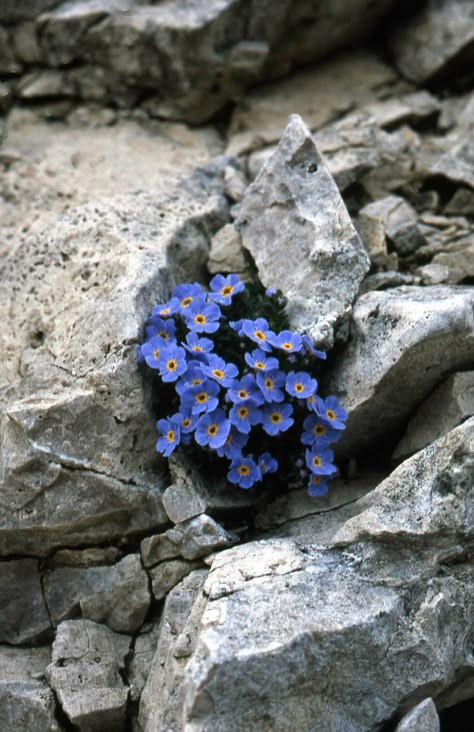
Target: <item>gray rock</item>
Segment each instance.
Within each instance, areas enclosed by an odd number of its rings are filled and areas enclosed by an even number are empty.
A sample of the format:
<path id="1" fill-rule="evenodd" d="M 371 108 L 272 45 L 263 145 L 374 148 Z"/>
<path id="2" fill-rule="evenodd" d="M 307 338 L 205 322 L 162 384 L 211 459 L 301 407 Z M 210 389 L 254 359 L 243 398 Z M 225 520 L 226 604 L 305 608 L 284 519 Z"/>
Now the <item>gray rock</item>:
<path id="1" fill-rule="evenodd" d="M 378 125 L 383 128 L 391 128 L 405 124 L 409 124 L 416 127 L 417 123 L 426 122 L 436 116 L 441 110 L 441 104 L 437 98 L 424 89 L 416 92 L 379 101 L 373 102 L 363 107 L 363 111 L 373 117 Z"/>
<path id="2" fill-rule="evenodd" d="M 170 732 L 179 732 L 183 729 L 182 716 L 184 691 L 183 678 L 188 659 L 194 649 L 194 644 L 204 603 L 202 590 L 208 571 L 202 570 L 193 572 L 171 591 L 166 599 L 159 630 L 159 637 L 155 655 L 149 669 L 149 675 L 141 698 L 139 716 L 140 728 L 149 732 L 160 732 L 165 729 Z"/>
<path id="3" fill-rule="evenodd" d="M 152 589 L 155 600 L 161 600 L 185 577 L 192 571 L 199 567 L 199 563 L 178 559 L 159 562 L 159 564 L 149 570 L 152 583 Z"/>
<path id="4" fill-rule="evenodd" d="M 45 670 L 51 659 L 51 650 L 45 647 L 24 649 L 3 647 L 0 650 L 0 729 L 25 732 L 61 732 L 55 717 L 55 701 L 51 690 L 45 679 Z"/>
<path id="5" fill-rule="evenodd" d="M 431 166 L 431 172 L 437 175 L 441 175 L 451 181 L 469 186 L 470 188 L 474 188 L 474 144 L 472 138 L 472 133 L 467 133 L 467 135 L 456 142 L 449 151 L 444 154 L 435 164 Z"/>
<path id="6" fill-rule="evenodd" d="M 406 274 L 396 271 L 387 271 L 383 272 L 378 272 L 372 275 L 368 275 L 364 280 L 360 289 L 361 295 L 374 290 L 392 288 L 407 285 L 420 284 L 421 279 L 410 274 Z"/>
<path id="7" fill-rule="evenodd" d="M 144 539 L 141 544 L 141 553 L 143 562 L 146 567 L 151 567 L 161 561 L 178 557 L 190 560 L 205 556 L 218 548 L 227 547 L 238 541 L 238 537 L 226 531 L 213 519 L 204 513 L 189 520 L 179 523 L 164 533 Z"/>
<path id="8" fill-rule="evenodd" d="M 216 233 L 212 240 L 207 266 L 210 274 L 221 273 L 235 273 L 240 274 L 244 273 L 246 266 L 242 245 L 241 237 L 232 224 L 228 224 Z"/>
<path id="9" fill-rule="evenodd" d="M 398 196 L 389 196 L 366 205 L 363 209 L 363 216 L 367 219 L 372 219 L 382 224 L 387 238 L 399 255 L 404 256 L 412 253 L 426 242 L 418 226 L 418 218 L 415 210 L 402 198 Z"/>
<path id="10" fill-rule="evenodd" d="M 464 241 L 455 241 L 443 247 L 443 250 L 438 253 L 433 257 L 432 264 L 448 268 L 448 281 L 454 284 L 474 277 L 474 241 L 470 236 Z"/>
<path id="11" fill-rule="evenodd" d="M 131 633 L 141 628 L 150 604 L 150 596 L 147 576 L 141 565 L 139 554 L 130 554 L 112 567 L 98 567 L 82 568 L 76 567 L 58 568 L 46 573 L 44 579 L 44 591 L 52 622 L 56 625 L 67 619 L 79 615 L 99 623 L 104 623 L 116 632 Z"/>
<path id="12" fill-rule="evenodd" d="M 433 263 L 420 267 L 415 270 L 417 276 L 421 277 L 422 283 L 426 285 L 435 285 L 445 283 L 450 281 L 450 271 L 448 267 L 444 265 Z"/>
<path id="13" fill-rule="evenodd" d="M 460 186 L 455 192 L 444 209 L 443 213 L 456 216 L 460 215 L 463 216 L 474 216 L 474 191 Z"/>
<path id="14" fill-rule="evenodd" d="M 280 288 L 289 300 L 289 316 L 293 329 L 307 330 L 319 345 L 328 348 L 334 344 L 334 330 L 349 317 L 352 303 L 369 265 L 368 258 L 337 189 L 317 149 L 309 131 L 299 116 L 293 115 L 276 152 L 261 171 L 243 199 L 236 225 L 241 234 L 243 243 L 253 256 L 263 285 Z M 293 266 L 288 270 L 289 259 Z"/>
<path id="15" fill-rule="evenodd" d="M 437 713 L 435 704 L 431 698 L 427 698 L 415 706 L 410 712 L 406 714 L 396 727 L 395 732 L 439 732 L 440 728 L 439 718 Z"/>
<path id="16" fill-rule="evenodd" d="M 52 7 L 60 2 L 60 0 L 3 0 L 0 12 L 0 21 L 8 23 L 12 23 L 27 19 L 34 19 L 39 13 Z"/>
<path id="17" fill-rule="evenodd" d="M 0 562 L 0 606 L 2 610 L 2 621 L 0 625 L 0 642 L 14 645 L 29 644 L 45 640 L 51 632 L 51 624 L 44 600 L 41 584 L 38 561 L 34 559 L 15 559 Z"/>
<path id="18" fill-rule="evenodd" d="M 129 650 L 130 638 L 114 633 L 110 630 L 89 620 L 69 620 L 59 625 L 53 646 L 52 661 L 47 670 L 49 679 L 64 713 L 73 725 L 81 732 L 100 732 L 105 729 L 111 732 L 124 732 L 127 724 L 126 713 L 128 690 L 121 677 L 121 672 L 124 668 L 124 659 Z"/>
<path id="19" fill-rule="evenodd" d="M 73 550 L 65 549 L 59 550 L 46 560 L 45 565 L 48 569 L 54 569 L 58 567 L 89 567 L 115 564 L 121 559 L 122 554 L 118 548 L 114 547 L 91 547 L 93 548 Z"/>
<path id="20" fill-rule="evenodd" d="M 406 434 L 397 447 L 393 455 L 394 460 L 402 460 L 428 445 L 447 433 L 466 419 L 474 415 L 474 371 L 453 374 L 434 390 L 419 407 L 408 425 Z"/>
<path id="21" fill-rule="evenodd" d="M 418 12 L 408 18 L 406 22 L 393 33 L 390 39 L 390 46 L 397 66 L 406 77 L 418 83 L 449 77 L 453 73 L 458 74 L 472 69 L 474 45 L 474 9 L 470 0 L 429 0 Z"/>
<path id="22" fill-rule="evenodd" d="M 160 630 L 160 622 L 145 625 L 135 640 L 129 656 L 126 671 L 126 675 L 130 688 L 130 699 L 135 702 L 139 701 L 144 687 L 151 670 L 159 638 Z"/>
<path id="23" fill-rule="evenodd" d="M 445 378 L 454 371 L 471 367 L 474 342 L 474 328 L 472 318 L 474 294 L 470 287 L 433 286 L 424 288 L 404 287 L 368 293 L 359 298 L 353 312 L 353 322 L 350 341 L 332 364 L 331 372 L 321 382 L 321 393 L 338 395 L 349 413 L 346 429 L 335 447 L 339 456 L 352 456 L 383 440 L 387 441 L 410 415 L 418 404 Z"/>

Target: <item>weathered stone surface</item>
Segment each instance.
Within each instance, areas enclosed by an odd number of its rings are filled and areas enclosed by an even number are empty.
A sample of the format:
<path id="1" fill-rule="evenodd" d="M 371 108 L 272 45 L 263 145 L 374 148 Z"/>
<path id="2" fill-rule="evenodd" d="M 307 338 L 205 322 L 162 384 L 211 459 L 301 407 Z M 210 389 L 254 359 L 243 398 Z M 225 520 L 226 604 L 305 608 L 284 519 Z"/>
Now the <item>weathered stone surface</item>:
<path id="1" fill-rule="evenodd" d="M 179 557 L 190 560 L 205 556 L 218 548 L 226 547 L 238 541 L 238 537 L 226 531 L 212 518 L 204 514 L 200 515 L 186 521 L 179 523 L 164 533 L 144 539 L 141 544 L 141 552 L 144 565 L 150 567 L 164 560 Z"/>
<path id="2" fill-rule="evenodd" d="M 166 600 L 159 628 L 159 637 L 155 655 L 149 669 L 149 675 L 141 698 L 139 717 L 140 729 L 149 732 L 160 732 L 165 729 L 170 732 L 180 732 L 183 728 L 182 723 L 184 690 L 183 681 L 184 671 L 190 656 L 194 649 L 194 644 L 204 603 L 202 591 L 204 583 L 208 574 L 208 570 L 199 570 L 191 573 L 176 587 L 170 592 Z"/>
<path id="3" fill-rule="evenodd" d="M 48 569 L 53 569 L 59 567 L 89 567 L 115 564 L 122 558 L 122 554 L 118 548 L 114 547 L 107 547 L 103 548 L 98 547 L 81 550 L 70 550 L 66 549 L 55 552 L 53 556 L 47 559 L 45 564 Z"/>
<path id="4" fill-rule="evenodd" d="M 163 561 L 149 570 L 152 583 L 153 596 L 157 601 L 163 599 L 168 593 L 175 586 L 192 571 L 198 567 L 199 563 L 178 559 Z"/>
<path id="5" fill-rule="evenodd" d="M 450 271 L 448 267 L 440 264 L 432 263 L 416 269 L 416 274 L 420 277 L 423 284 L 428 285 L 435 285 L 450 282 Z"/>
<path id="6" fill-rule="evenodd" d="M 384 128 L 391 128 L 405 124 L 409 124 L 416 127 L 419 122 L 425 122 L 436 116 L 441 111 L 441 104 L 436 97 L 425 90 L 422 90 L 408 94 L 371 103 L 363 107 L 364 111 L 374 118 L 377 124 Z"/>
<path id="7" fill-rule="evenodd" d="M 434 256 L 432 262 L 434 265 L 443 266 L 448 269 L 448 281 L 453 284 L 474 277 L 474 239 L 470 238 L 465 241 L 454 242 L 445 246 L 442 251 Z"/>
<path id="8" fill-rule="evenodd" d="M 403 285 L 409 285 L 420 284 L 421 279 L 410 274 L 406 274 L 396 271 L 389 271 L 378 272 L 365 278 L 360 289 L 361 295 L 374 290 L 375 290 L 399 287 Z"/>
<path id="9" fill-rule="evenodd" d="M 474 325 L 472 311 L 474 300 L 474 291 L 470 287 L 434 286 L 425 288 L 403 287 L 368 293 L 360 297 L 354 309 L 350 341 L 332 365 L 331 371 L 322 381 L 321 392 L 338 394 L 349 413 L 346 429 L 335 447 L 340 456 L 352 456 L 383 440 L 387 441 L 421 401 L 445 378 L 454 371 L 472 367 L 474 348 Z"/>
<path id="10" fill-rule="evenodd" d="M 418 221 L 416 211 L 402 198 L 398 196 L 390 196 L 366 205 L 363 209 L 363 215 L 365 219 L 370 219 L 382 224 L 387 238 L 399 255 L 404 256 L 412 253 L 426 242 L 418 226 Z"/>
<path id="11" fill-rule="evenodd" d="M 397 66 L 406 77 L 418 83 L 447 77 L 452 72 L 471 71 L 474 58 L 474 8 L 470 0 L 429 0 L 426 4 L 391 36 L 390 44 Z"/>
<path id="12" fill-rule="evenodd" d="M 317 130 L 356 105 L 377 99 L 383 88 L 388 87 L 395 78 L 393 70 L 376 55 L 364 50 L 339 55 L 330 61 L 293 74 L 290 79 L 262 86 L 246 95 L 233 112 L 229 130 L 230 139 L 227 152 L 231 154 L 243 154 L 277 142 L 285 129 L 289 115 L 299 113 L 312 131 Z"/>
<path id="13" fill-rule="evenodd" d="M 87 198 L 85 178 L 90 178 L 90 164 L 105 165 L 89 193 L 93 203 L 75 207 L 52 226 L 49 218 L 40 219 L 30 232 L 23 232 L 3 264 L 0 278 L 7 288 L 0 305 L 3 316 L 0 326 L 5 355 L 0 370 L 1 435 L 0 474 L 4 502 L 0 511 L 0 553 L 28 553 L 43 557 L 56 547 L 111 542 L 128 535 L 160 529 L 168 520 L 161 503 L 162 471 L 155 450 L 156 435 L 148 413 L 148 397 L 136 364 L 135 343 L 140 340 L 144 320 L 150 309 L 173 285 L 173 274 L 184 281 L 204 267 L 210 236 L 227 221 L 227 207 L 219 184 L 214 185 L 212 176 L 204 172 L 172 189 L 189 165 L 189 161 L 173 169 L 173 159 L 178 163 L 189 133 L 182 133 L 183 149 L 163 158 L 163 179 L 155 192 L 136 188 L 135 170 L 127 180 L 116 183 L 121 195 L 104 195 L 107 175 L 117 176 L 121 169 L 101 159 L 84 159 L 79 197 Z M 151 164 L 143 159 L 160 153 L 163 139 L 154 147 L 151 133 L 134 139 L 129 126 L 122 131 L 129 147 L 128 166 L 133 158 L 133 146 L 137 144 L 143 172 Z M 81 168 L 83 147 L 71 154 L 75 133 L 57 132 L 66 149 L 56 148 L 56 165 L 66 156 L 69 166 Z M 21 149 L 34 144 L 28 137 Z M 29 271 L 34 260 L 34 275 Z"/>
<path id="14" fill-rule="evenodd" d="M 241 238 L 233 225 L 227 223 L 213 238 L 211 244 L 207 266 L 210 274 L 221 273 L 235 273 L 240 274 L 244 272 L 246 265 Z"/>
<path id="15" fill-rule="evenodd" d="M 51 624 L 43 597 L 39 572 L 38 561 L 33 559 L 17 559 L 0 562 L 0 606 L 2 610 L 2 619 L 0 625 L 0 642 L 14 645 L 27 644 L 43 640 L 51 631 Z"/>
<path id="16" fill-rule="evenodd" d="M 0 652 L 0 729 L 13 732 L 59 732 L 60 728 L 55 718 L 55 701 L 51 690 L 45 680 L 45 670 L 51 659 L 51 651 L 47 647 L 24 649 L 1 647 Z"/>
<path id="17" fill-rule="evenodd" d="M 80 732 L 101 732 L 106 729 L 112 732 L 123 732 L 126 728 L 126 711 L 128 688 L 124 685 L 120 672 L 124 667 L 124 659 L 128 652 L 130 638 L 114 633 L 110 630 L 89 620 L 69 620 L 59 625 L 53 646 L 52 661 L 47 670 L 50 682 L 67 717 Z"/>
<path id="18" fill-rule="evenodd" d="M 126 633 L 132 633 L 141 627 L 150 604 L 147 573 L 142 569 L 139 554 L 125 556 L 119 563 L 109 567 L 78 568 L 74 567 L 58 568 L 46 573 L 44 579 L 45 597 L 53 624 L 57 625 L 66 619 L 75 617 L 79 614 L 83 617 L 108 626 L 115 631 Z"/>
<path id="19" fill-rule="evenodd" d="M 437 439 L 447 433 L 466 419 L 474 415 L 474 371 L 453 374 L 432 392 L 420 406 L 408 425 L 406 435 L 398 445 L 393 455 L 393 459 L 398 461 L 429 445 Z"/>
<path id="20" fill-rule="evenodd" d="M 456 142 L 451 149 L 440 158 L 431 168 L 431 172 L 437 175 L 441 175 L 451 181 L 469 186 L 474 189 L 474 143 L 472 137 L 472 133 L 468 133 L 465 137 Z"/>
<path id="21" fill-rule="evenodd" d="M 395 732 L 439 732 L 440 728 L 439 719 L 434 702 L 431 698 L 428 698 L 418 704 L 407 714 L 403 718 L 396 727 Z"/>
<path id="22" fill-rule="evenodd" d="M 151 670 L 154 657 L 159 639 L 160 629 L 160 622 L 156 622 L 145 625 L 139 635 L 136 637 L 132 652 L 127 664 L 126 673 L 127 679 L 130 686 L 130 699 L 135 702 L 139 701 L 144 687 Z"/>
<path id="23" fill-rule="evenodd" d="M 320 346 L 329 347 L 333 346 L 335 329 L 349 317 L 351 306 L 364 275 L 369 267 L 369 260 L 338 191 L 317 149 L 309 131 L 299 116 L 295 115 L 290 118 L 289 124 L 275 153 L 249 188 L 243 202 L 235 225 L 241 234 L 243 243 L 253 256 L 263 285 L 280 288 L 289 300 L 289 316 L 293 327 L 299 330 L 307 330 Z M 288 261 L 292 261 L 292 268 L 288 269 Z"/>

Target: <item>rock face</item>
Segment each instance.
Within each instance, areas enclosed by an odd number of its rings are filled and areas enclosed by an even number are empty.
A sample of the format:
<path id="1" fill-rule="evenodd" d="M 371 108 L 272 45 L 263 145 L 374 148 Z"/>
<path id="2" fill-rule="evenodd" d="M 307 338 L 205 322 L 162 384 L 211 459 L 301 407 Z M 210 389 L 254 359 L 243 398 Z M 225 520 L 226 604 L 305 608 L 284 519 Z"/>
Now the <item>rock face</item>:
<path id="1" fill-rule="evenodd" d="M 2 621 L 0 629 L 0 642 L 15 645 L 28 644 L 44 640 L 50 635 L 51 623 L 47 611 L 41 587 L 41 579 L 37 560 L 31 559 L 17 559 L 0 562 L 0 604 L 2 608 Z"/>
<path id="2" fill-rule="evenodd" d="M 299 330 L 307 330 L 318 344 L 327 348 L 334 344 L 334 329 L 349 318 L 352 303 L 369 265 L 367 255 L 352 224 L 342 199 L 316 147 L 308 129 L 299 116 L 293 116 L 275 153 L 262 170 L 242 201 L 236 225 L 241 234 L 244 247 L 253 255 L 263 285 L 281 289 L 289 301 L 289 315 L 292 325 Z"/>
<path id="3" fill-rule="evenodd" d="M 22 99 L 41 99 L 60 96 L 125 106 L 139 102 L 151 116 L 202 122 L 250 85 L 264 78 L 284 75 L 295 65 L 308 63 L 367 35 L 393 4 L 393 0 L 383 0 L 375 6 L 367 0 L 341 1 L 284 0 L 277 6 L 265 0 L 250 4 L 235 0 L 211 0 L 202 6 L 189 0 L 167 0 L 158 4 L 148 0 L 122 0 L 69 3 L 51 0 L 32 3 L 3 3 L 0 16 L 0 31 L 4 35 L 0 57 L 0 73 L 17 74 L 28 71 L 17 88 Z M 119 47 L 126 47 L 127 53 L 116 53 Z M 32 63 L 41 67 L 28 72 Z"/>

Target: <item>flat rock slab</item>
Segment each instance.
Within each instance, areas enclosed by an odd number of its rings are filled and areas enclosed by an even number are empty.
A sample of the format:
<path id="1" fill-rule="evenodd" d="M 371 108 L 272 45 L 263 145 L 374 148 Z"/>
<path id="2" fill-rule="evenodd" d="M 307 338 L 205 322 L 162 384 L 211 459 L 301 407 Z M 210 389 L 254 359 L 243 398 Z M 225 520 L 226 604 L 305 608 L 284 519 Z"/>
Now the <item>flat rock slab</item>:
<path id="1" fill-rule="evenodd" d="M 289 300 L 288 312 L 293 329 L 308 331 L 320 347 L 330 348 L 334 342 L 336 328 L 348 319 L 361 282 L 369 267 L 369 259 L 354 227 L 340 194 L 319 153 L 308 129 L 300 117 L 293 115 L 275 153 L 266 164 L 248 190 L 242 202 L 236 225 L 241 234 L 244 247 L 248 249 L 256 263 L 261 281 L 265 286 L 279 288 Z"/>
<path id="2" fill-rule="evenodd" d="M 362 452 L 378 441 L 394 439 L 395 432 L 425 397 L 451 372 L 471 367 L 474 353 L 474 325 L 472 315 L 474 292 L 470 287 L 434 286 L 420 288 L 405 286 L 385 291 L 370 292 L 360 297 L 354 309 L 350 340 L 331 365 L 331 371 L 321 385 L 322 393 L 334 393 L 339 397 L 349 413 L 346 429 L 336 447 L 337 455 L 350 457 Z"/>
<path id="3" fill-rule="evenodd" d="M 128 690 L 121 677 L 121 672 L 124 668 L 124 659 L 129 649 L 130 637 L 119 635 L 101 625 L 88 620 L 67 620 L 58 627 L 55 641 L 53 645 L 52 662 L 48 667 L 48 677 L 65 714 L 79 732 L 100 732 L 106 729 L 111 732 L 124 732 L 127 726 L 126 713 Z"/>
<path id="4" fill-rule="evenodd" d="M 55 717 L 56 706 L 53 694 L 46 681 L 45 670 L 51 659 L 51 649 L 46 647 L 25 649 L 2 647 L 0 651 L 0 729 L 25 732 L 61 732 Z"/>
<path id="5" fill-rule="evenodd" d="M 471 71 L 474 58 L 474 6 L 470 0 L 429 0 L 419 12 L 409 17 L 404 25 L 393 34 L 390 43 L 396 64 L 402 73 L 408 78 L 419 83 L 443 78 L 452 72 Z"/>

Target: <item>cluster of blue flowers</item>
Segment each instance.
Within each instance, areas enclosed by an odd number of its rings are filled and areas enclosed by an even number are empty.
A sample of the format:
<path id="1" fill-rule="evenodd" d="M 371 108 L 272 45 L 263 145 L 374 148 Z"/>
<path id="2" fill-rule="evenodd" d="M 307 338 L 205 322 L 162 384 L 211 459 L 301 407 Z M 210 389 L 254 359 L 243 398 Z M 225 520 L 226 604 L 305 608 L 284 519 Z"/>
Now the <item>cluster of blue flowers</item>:
<path id="1" fill-rule="evenodd" d="M 259 455 L 261 446 L 287 436 L 296 430 L 296 448 L 303 451 L 305 460 L 293 454 L 292 459 L 300 477 L 306 479 L 311 497 L 327 493 L 327 481 L 336 471 L 330 445 L 338 439 L 347 415 L 335 397 L 320 398 L 317 381 L 311 374 L 311 365 L 327 356 L 315 348 L 309 336 L 285 329 L 276 333 L 264 317 L 233 320 L 222 310 L 232 311 L 232 306 L 246 287 L 236 274 L 226 276 L 217 275 L 210 281 L 210 291 L 206 292 L 199 284 L 180 284 L 174 289 L 168 302 L 154 307 L 145 327 L 146 340 L 139 348 L 139 358 L 158 374 L 161 382 L 174 387 L 175 412 L 157 422 L 158 433 L 157 450 L 167 458 L 179 445 L 195 444 L 229 461 L 227 480 L 247 490 L 266 475 L 279 471 L 278 459 L 266 449 Z M 222 352 L 231 351 L 234 360 L 226 360 L 216 350 L 220 344 Z M 269 288 L 266 298 L 275 299 L 279 295 Z M 277 454 L 289 456 L 279 445 Z"/>

